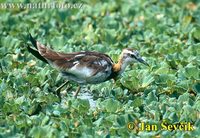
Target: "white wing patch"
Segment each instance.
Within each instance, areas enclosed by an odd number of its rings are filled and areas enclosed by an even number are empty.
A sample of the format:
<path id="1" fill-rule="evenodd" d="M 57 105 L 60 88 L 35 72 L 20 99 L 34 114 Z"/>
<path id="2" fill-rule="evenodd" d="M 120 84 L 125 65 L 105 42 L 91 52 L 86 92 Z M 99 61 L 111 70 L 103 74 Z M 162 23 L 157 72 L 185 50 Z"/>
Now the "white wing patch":
<path id="1" fill-rule="evenodd" d="M 86 56 L 84 55 L 86 54 L 79 54 L 74 57 L 77 57 Z"/>
<path id="2" fill-rule="evenodd" d="M 107 61 L 103 60 L 100 61 L 100 62 L 102 66 L 103 66 L 107 65 Z"/>
<path id="3" fill-rule="evenodd" d="M 95 61 L 94 64 L 101 65 L 102 66 L 106 66 L 108 64 L 106 60 L 102 60 L 98 61 Z"/>
<path id="4" fill-rule="evenodd" d="M 80 63 L 78 62 L 80 61 L 76 61 L 72 63 L 75 65 Z"/>

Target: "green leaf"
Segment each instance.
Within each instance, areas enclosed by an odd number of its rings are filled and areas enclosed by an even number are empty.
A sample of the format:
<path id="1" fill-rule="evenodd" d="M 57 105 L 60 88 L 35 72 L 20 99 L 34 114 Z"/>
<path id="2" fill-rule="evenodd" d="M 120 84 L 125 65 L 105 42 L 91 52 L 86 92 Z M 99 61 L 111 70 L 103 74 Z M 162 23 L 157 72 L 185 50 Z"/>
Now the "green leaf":
<path id="1" fill-rule="evenodd" d="M 157 92 L 153 91 L 149 93 L 146 99 L 146 103 L 148 104 L 154 101 L 157 101 L 158 99 L 155 93 Z"/>
<path id="2" fill-rule="evenodd" d="M 135 71 L 131 71 L 129 72 L 123 76 L 120 80 L 121 84 L 127 88 L 131 90 L 136 90 L 140 88 L 140 83 L 138 78 L 137 77 L 138 73 Z"/>
<path id="3" fill-rule="evenodd" d="M 40 127 L 41 126 L 37 127 L 35 125 L 30 131 L 29 136 L 36 138 L 42 138 L 44 136 L 48 137 L 52 137 L 53 135 L 54 132 L 55 134 L 55 130 L 52 128 L 48 126 Z"/>
<path id="4" fill-rule="evenodd" d="M 182 103 L 186 102 L 186 104 L 189 100 L 189 93 L 184 93 L 183 95 L 179 96 L 178 101 L 180 103 Z"/>
<path id="5" fill-rule="evenodd" d="M 197 83 L 193 85 L 193 89 L 196 93 L 200 93 L 200 83 Z"/>
<path id="6" fill-rule="evenodd" d="M 194 38 L 197 38 L 195 39 L 200 40 L 200 27 L 196 27 L 193 33 Z"/>
<path id="7" fill-rule="evenodd" d="M 101 117 L 93 123 L 95 124 L 95 125 L 99 127 L 101 125 L 104 118 L 102 117 Z"/>
<path id="8" fill-rule="evenodd" d="M 42 126 L 46 125 L 50 119 L 49 116 L 46 115 L 42 120 L 41 125 Z"/>
<path id="9" fill-rule="evenodd" d="M 188 25 L 189 26 L 192 19 L 192 16 L 184 16 L 182 22 L 182 26 L 183 30 L 187 29 Z"/>
<path id="10" fill-rule="evenodd" d="M 108 99 L 102 102 L 104 103 L 102 103 L 104 106 L 107 112 L 116 112 L 121 106 L 119 102 L 113 99 Z"/>
<path id="11" fill-rule="evenodd" d="M 139 107 L 143 104 L 143 102 L 142 98 L 141 98 L 137 97 L 139 98 L 134 99 L 132 103 L 131 102 L 131 106 L 134 106 L 134 108 Z"/>
<path id="12" fill-rule="evenodd" d="M 150 74 L 151 75 L 145 76 L 144 77 L 142 81 L 142 86 L 143 88 L 148 86 L 154 81 L 154 77 Z"/>
<path id="13" fill-rule="evenodd" d="M 167 67 L 161 67 L 155 71 L 155 75 L 156 74 L 168 73 L 169 71 L 168 65 Z"/>
<path id="14" fill-rule="evenodd" d="M 197 67 L 190 64 L 186 66 L 188 67 L 185 68 L 185 73 L 186 77 L 191 78 L 199 79 L 200 77 L 199 76 L 200 72 L 199 74 L 200 71 Z"/>
<path id="15" fill-rule="evenodd" d="M 121 116 L 117 117 L 117 123 L 120 125 L 118 126 L 122 126 L 122 127 L 126 125 L 125 118 L 124 116 Z"/>
<path id="16" fill-rule="evenodd" d="M 73 103 L 73 107 L 79 111 L 79 112 L 83 114 L 87 114 L 88 110 L 89 112 L 90 107 L 89 100 L 85 99 L 76 99 L 74 102 L 76 103 Z"/>

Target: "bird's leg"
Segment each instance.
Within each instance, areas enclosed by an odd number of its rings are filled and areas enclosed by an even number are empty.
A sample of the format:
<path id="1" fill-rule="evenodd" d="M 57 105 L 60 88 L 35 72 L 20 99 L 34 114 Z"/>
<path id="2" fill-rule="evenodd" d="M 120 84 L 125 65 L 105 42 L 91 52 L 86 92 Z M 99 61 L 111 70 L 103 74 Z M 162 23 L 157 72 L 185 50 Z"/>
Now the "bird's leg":
<path id="1" fill-rule="evenodd" d="M 68 80 L 65 82 L 60 86 L 56 89 L 56 95 L 61 99 L 60 91 L 69 81 Z"/>
<path id="2" fill-rule="evenodd" d="M 80 91 L 81 87 L 80 84 L 75 92 L 74 96 L 76 99 L 78 94 Z"/>
<path id="3" fill-rule="evenodd" d="M 56 89 L 56 92 L 60 91 L 69 81 L 68 80 L 66 81 L 60 86 Z"/>

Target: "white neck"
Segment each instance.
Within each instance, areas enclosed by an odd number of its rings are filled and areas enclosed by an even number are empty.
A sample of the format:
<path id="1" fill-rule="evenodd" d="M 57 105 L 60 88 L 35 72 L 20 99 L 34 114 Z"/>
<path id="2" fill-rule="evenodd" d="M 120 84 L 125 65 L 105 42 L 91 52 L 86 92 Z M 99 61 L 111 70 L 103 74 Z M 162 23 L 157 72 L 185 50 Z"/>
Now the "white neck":
<path id="1" fill-rule="evenodd" d="M 114 67 L 115 73 L 116 71 L 119 75 L 123 73 L 128 65 L 129 65 L 130 62 L 128 62 L 124 60 L 122 59 L 124 58 L 120 58 L 117 64 L 116 63 Z"/>
<path id="2" fill-rule="evenodd" d="M 129 63 L 122 61 L 121 66 L 121 71 L 120 69 L 119 74 L 121 74 L 125 71 L 126 67 L 130 64 Z"/>

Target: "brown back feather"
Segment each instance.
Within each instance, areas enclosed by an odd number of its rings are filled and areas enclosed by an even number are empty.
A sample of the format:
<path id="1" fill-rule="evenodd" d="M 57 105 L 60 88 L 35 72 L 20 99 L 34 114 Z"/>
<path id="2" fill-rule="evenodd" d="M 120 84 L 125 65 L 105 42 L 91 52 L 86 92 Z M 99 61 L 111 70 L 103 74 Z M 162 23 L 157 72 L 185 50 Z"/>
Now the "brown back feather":
<path id="1" fill-rule="evenodd" d="M 43 45 L 38 42 L 37 41 L 37 45 L 38 51 L 41 55 L 42 56 L 50 62 L 50 64 L 51 64 L 61 69 L 65 69 L 70 68 L 75 65 L 72 63 L 78 60 L 81 65 L 97 69 L 97 71 L 102 70 L 106 68 L 106 66 L 101 66 L 93 63 L 96 61 L 105 60 L 112 66 L 113 62 L 111 58 L 108 55 L 96 52 L 80 52 L 68 53 L 56 52 L 49 48 Z M 81 55 L 79 54 L 83 54 L 86 56 L 78 56 L 76 55 Z M 94 74 L 97 73 L 96 71 Z"/>

